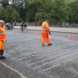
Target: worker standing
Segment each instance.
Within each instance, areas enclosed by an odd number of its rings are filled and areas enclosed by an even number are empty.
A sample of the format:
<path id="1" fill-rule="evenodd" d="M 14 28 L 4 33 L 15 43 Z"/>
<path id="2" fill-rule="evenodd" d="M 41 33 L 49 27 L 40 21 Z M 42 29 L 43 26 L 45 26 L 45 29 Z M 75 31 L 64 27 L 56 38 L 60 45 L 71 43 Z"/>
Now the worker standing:
<path id="1" fill-rule="evenodd" d="M 3 26 L 4 26 L 4 21 L 2 20 L 0 20 L 0 59 L 5 59 L 4 55 L 3 57 L 4 51 L 4 40 L 6 40 L 6 34 L 5 30 Z"/>
<path id="2" fill-rule="evenodd" d="M 49 47 L 50 45 L 51 47 L 52 43 L 50 43 L 49 36 L 48 34 L 51 34 L 49 27 L 49 20 L 46 20 L 46 21 L 42 23 L 42 31 L 41 29 L 42 36 L 42 40 L 41 44 L 42 42 L 41 46 L 44 46 L 44 42 L 46 39 L 46 41 Z"/>

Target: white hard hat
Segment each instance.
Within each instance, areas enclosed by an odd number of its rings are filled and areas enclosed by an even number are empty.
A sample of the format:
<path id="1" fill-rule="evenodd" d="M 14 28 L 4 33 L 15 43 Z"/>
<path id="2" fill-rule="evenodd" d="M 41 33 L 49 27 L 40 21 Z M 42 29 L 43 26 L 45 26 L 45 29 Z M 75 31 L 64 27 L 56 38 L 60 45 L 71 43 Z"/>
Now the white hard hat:
<path id="1" fill-rule="evenodd" d="M 0 20 L 0 22 L 5 22 L 2 20 Z"/>

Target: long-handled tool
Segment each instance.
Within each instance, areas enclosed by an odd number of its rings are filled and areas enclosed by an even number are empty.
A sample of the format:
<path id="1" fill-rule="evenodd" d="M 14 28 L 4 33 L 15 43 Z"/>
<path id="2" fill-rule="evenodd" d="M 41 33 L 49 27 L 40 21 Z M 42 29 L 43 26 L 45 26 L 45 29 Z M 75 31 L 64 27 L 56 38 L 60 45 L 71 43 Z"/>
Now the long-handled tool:
<path id="1" fill-rule="evenodd" d="M 53 40 L 54 41 L 55 41 L 54 36 L 53 37 L 51 33 L 50 35 Z"/>
<path id="2" fill-rule="evenodd" d="M 7 40 L 5 40 L 4 42 L 4 46 L 6 44 Z"/>

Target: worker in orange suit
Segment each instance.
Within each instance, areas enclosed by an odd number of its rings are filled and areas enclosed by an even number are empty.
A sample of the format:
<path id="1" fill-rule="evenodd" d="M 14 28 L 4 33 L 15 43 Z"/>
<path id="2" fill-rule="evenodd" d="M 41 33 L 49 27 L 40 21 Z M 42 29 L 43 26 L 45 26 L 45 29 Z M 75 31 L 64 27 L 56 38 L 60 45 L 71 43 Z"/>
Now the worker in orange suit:
<path id="1" fill-rule="evenodd" d="M 42 31 L 41 29 L 42 36 L 42 40 L 41 44 L 42 42 L 41 46 L 44 46 L 44 42 L 46 39 L 46 41 L 49 47 L 50 45 L 51 47 L 52 43 L 50 43 L 49 36 L 48 34 L 51 34 L 49 27 L 49 20 L 46 20 L 46 21 L 42 23 Z"/>
<path id="2" fill-rule="evenodd" d="M 2 20 L 0 20 L 0 59 L 5 59 L 5 56 L 3 56 L 4 52 L 4 40 L 6 40 L 6 34 L 5 30 L 3 26 L 4 26 L 4 21 Z"/>

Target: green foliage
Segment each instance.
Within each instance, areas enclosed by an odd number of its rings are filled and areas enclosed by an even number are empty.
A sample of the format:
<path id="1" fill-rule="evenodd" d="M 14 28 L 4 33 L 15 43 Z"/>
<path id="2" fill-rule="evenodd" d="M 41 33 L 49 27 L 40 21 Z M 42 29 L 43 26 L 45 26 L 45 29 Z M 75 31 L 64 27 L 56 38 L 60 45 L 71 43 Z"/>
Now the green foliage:
<path id="1" fill-rule="evenodd" d="M 68 5 L 69 17 L 70 18 L 69 21 L 72 22 L 78 22 L 78 0 L 73 0 L 69 2 Z"/>
<path id="2" fill-rule="evenodd" d="M 8 2 L 9 4 L 9 0 L 1 0 L 0 3 L 3 5 L 1 6 L 0 7 L 0 19 L 2 19 L 8 21 L 12 21 L 10 20 L 15 21 L 25 21 L 36 22 L 34 21 L 38 22 L 37 21 L 41 22 L 46 20 L 47 19 L 48 19 L 53 22 L 69 22 L 67 21 L 72 22 L 78 22 L 78 0 L 12 0 L 13 4 L 9 5 Z"/>
<path id="3" fill-rule="evenodd" d="M 56 4 L 55 14 L 55 18 L 56 22 L 63 22 L 68 21 L 68 14 L 67 7 L 66 0 L 55 0 Z"/>
<path id="4" fill-rule="evenodd" d="M 9 1 L 10 0 L 1 0 L 0 2 L 4 8 L 5 7 L 8 5 Z"/>
<path id="5" fill-rule="evenodd" d="M 27 11 L 27 15 L 28 21 L 43 21 L 47 19 L 53 20 L 52 17 L 54 17 L 55 13 L 55 9 L 54 11 L 55 7 L 55 4 L 53 0 L 35 0 L 31 1 L 28 8 L 29 8 Z"/>
<path id="6" fill-rule="evenodd" d="M 12 7 L 12 5 L 8 5 L 6 8 L 6 9 L 8 16 L 9 21 L 12 21 L 10 20 L 15 21 L 20 21 L 21 20 L 19 15 L 15 9 L 15 8 Z"/>
<path id="7" fill-rule="evenodd" d="M 37 11 L 38 6 L 37 8 L 36 5 L 37 7 L 36 0 L 32 1 L 31 0 L 28 6 L 28 8 L 26 14 L 27 14 L 26 17 L 27 21 L 35 21 L 35 15 Z"/>
<path id="8" fill-rule="evenodd" d="M 37 11 L 35 16 L 35 20 L 39 21 L 43 21 L 47 19 L 51 19 L 49 20 L 54 21 L 54 19 L 53 19 L 55 15 L 55 6 L 56 8 L 55 3 L 53 0 L 41 0 L 39 7 L 38 9 L 37 7 Z M 38 1 L 38 3 L 39 3 L 39 2 Z"/>
<path id="9" fill-rule="evenodd" d="M 8 15 L 5 9 L 3 8 L 5 7 L 0 7 L 0 19 L 7 21 L 8 21 Z"/>

